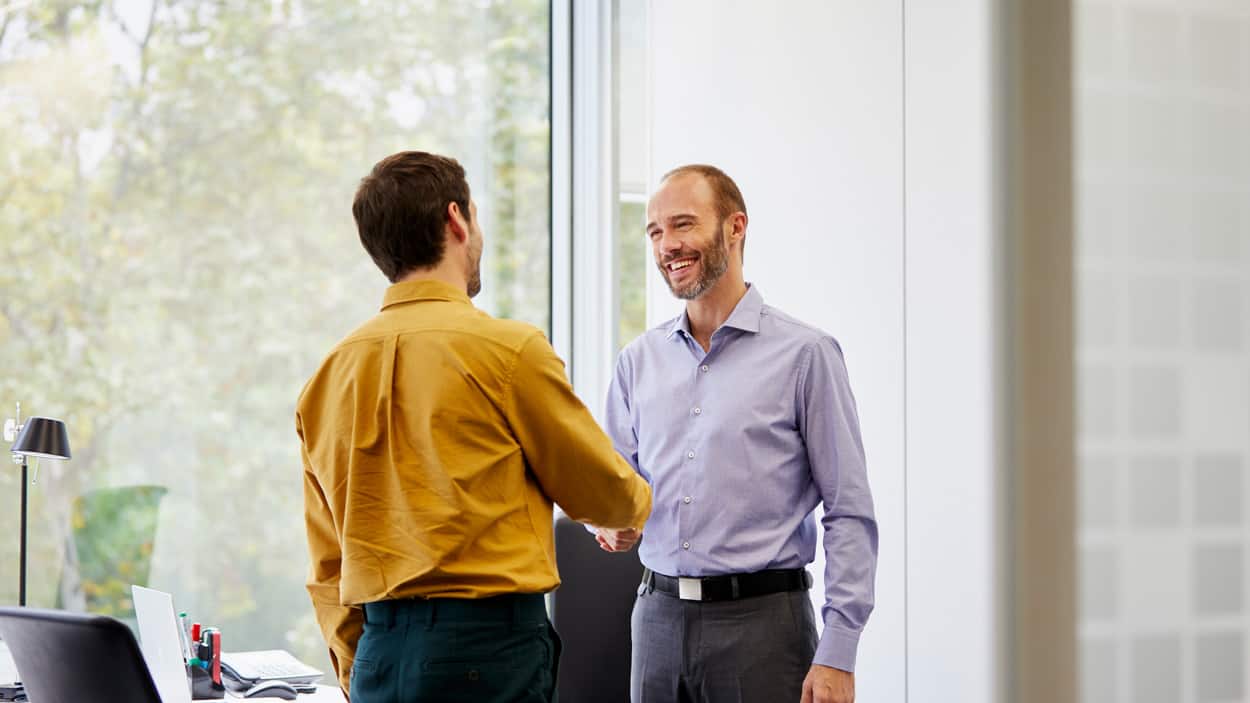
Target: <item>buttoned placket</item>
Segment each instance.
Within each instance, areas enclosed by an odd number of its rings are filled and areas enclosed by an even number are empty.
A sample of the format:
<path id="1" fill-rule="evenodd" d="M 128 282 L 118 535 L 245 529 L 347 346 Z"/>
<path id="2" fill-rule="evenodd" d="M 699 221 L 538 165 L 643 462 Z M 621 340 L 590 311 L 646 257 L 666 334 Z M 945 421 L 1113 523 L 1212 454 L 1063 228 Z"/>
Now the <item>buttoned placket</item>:
<path id="1" fill-rule="evenodd" d="M 721 334 L 715 334 L 706 354 L 691 336 L 683 333 L 682 338 L 695 360 L 693 386 L 694 392 L 688 401 L 690 405 L 687 415 L 690 431 L 683 434 L 691 439 L 684 460 L 687 470 L 680 472 L 682 489 L 679 493 L 681 502 L 677 505 L 679 552 L 684 554 L 698 548 L 691 541 L 686 526 L 698 524 L 692 511 L 697 508 L 694 498 L 694 488 L 702 477 L 694 462 L 699 458 L 697 442 L 703 435 L 701 425 L 705 410 L 704 404 L 705 390 L 711 382 L 711 361 L 717 351 L 721 338 Z"/>

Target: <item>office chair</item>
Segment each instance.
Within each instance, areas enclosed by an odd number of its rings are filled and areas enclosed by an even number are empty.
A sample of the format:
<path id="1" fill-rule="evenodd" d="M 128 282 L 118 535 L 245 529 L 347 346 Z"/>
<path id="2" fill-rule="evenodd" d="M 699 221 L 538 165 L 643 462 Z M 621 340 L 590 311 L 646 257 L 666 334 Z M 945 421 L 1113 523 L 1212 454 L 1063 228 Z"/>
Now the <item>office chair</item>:
<path id="1" fill-rule="evenodd" d="M 626 553 L 604 552 L 584 526 L 563 516 L 556 522 L 555 535 L 557 558 L 562 584 L 553 595 L 553 623 L 564 644 L 559 671 L 558 694 L 560 700 L 575 703 L 590 701 L 597 703 L 628 703 L 631 648 L 630 619 L 643 569 L 636 548 Z"/>
<path id="2" fill-rule="evenodd" d="M 31 608 L 0 607 L 0 637 L 7 643 L 28 697 L 34 703 L 51 703 L 89 700 L 95 703 L 162 703 L 133 634 L 122 622 L 109 617 Z"/>

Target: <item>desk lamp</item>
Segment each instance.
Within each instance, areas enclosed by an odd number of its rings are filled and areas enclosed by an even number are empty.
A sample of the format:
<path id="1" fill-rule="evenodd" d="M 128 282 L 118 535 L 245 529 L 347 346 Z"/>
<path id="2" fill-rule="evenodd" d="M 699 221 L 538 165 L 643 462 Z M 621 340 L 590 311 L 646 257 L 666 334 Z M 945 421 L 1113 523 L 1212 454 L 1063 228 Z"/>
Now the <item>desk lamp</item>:
<path id="1" fill-rule="evenodd" d="M 27 546 L 27 519 L 28 457 L 64 460 L 71 458 L 66 426 L 61 420 L 43 417 L 31 417 L 25 423 L 21 423 L 19 402 L 17 406 L 17 419 L 5 422 L 5 439 L 10 442 L 16 434 L 16 439 L 11 448 L 14 462 L 21 464 L 21 488 L 19 570 L 19 606 L 26 606 Z"/>

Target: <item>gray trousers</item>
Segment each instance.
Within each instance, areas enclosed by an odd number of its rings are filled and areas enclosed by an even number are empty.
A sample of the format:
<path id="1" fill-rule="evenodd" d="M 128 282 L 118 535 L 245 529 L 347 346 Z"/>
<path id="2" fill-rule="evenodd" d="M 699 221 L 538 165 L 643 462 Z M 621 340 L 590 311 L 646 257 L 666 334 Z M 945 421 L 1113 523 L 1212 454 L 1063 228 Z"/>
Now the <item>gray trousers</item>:
<path id="1" fill-rule="evenodd" d="M 704 603 L 680 599 L 641 588 L 632 613 L 631 702 L 641 703 L 799 703 L 803 681 L 810 668 L 817 644 L 813 609 L 806 591 L 778 593 L 741 600 Z"/>

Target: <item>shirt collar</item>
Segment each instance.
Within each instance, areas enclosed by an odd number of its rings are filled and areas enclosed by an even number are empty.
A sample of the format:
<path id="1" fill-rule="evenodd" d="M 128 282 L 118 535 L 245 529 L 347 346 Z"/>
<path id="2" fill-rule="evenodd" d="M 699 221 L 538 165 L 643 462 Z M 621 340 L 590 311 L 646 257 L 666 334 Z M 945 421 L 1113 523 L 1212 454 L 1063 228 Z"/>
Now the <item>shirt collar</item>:
<path id="1" fill-rule="evenodd" d="M 753 333 L 758 333 L 760 329 L 760 321 L 764 304 L 762 296 L 757 287 L 748 282 L 748 289 L 721 327 L 730 327 Z M 683 311 L 671 324 L 665 338 L 670 338 L 679 331 L 688 337 L 690 334 L 690 325 L 687 312 Z"/>
<path id="2" fill-rule="evenodd" d="M 666 334 L 666 339 L 671 337 L 679 332 L 686 336 L 690 335 L 689 319 L 687 314 L 684 310 L 681 314 L 673 320 Z"/>
<path id="3" fill-rule="evenodd" d="M 472 305 L 466 291 L 443 282 L 429 279 L 422 279 L 395 283 L 386 290 L 381 310 L 402 303 L 422 301 L 437 301 L 458 302 Z"/>

